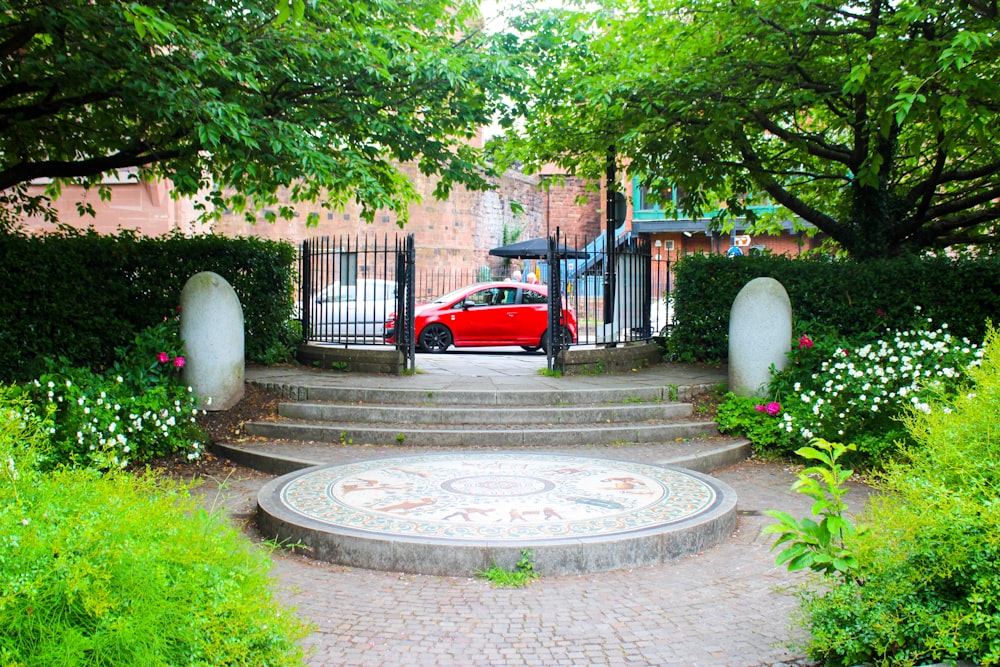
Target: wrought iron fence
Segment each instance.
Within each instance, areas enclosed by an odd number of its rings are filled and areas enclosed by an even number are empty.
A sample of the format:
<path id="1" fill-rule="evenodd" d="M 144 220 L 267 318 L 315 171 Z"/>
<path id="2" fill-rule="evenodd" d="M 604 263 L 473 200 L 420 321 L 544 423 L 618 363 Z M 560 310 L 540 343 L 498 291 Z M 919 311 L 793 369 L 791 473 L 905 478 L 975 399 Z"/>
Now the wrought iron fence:
<path id="1" fill-rule="evenodd" d="M 298 312 L 307 341 L 349 345 L 385 345 L 384 324 L 398 309 L 407 284 L 397 264 L 400 253 L 406 252 L 406 236 L 378 237 L 319 237 L 306 240 L 301 245 Z M 557 229 L 556 241 L 575 258 L 563 258 L 558 261 L 559 289 L 577 319 L 577 345 L 608 345 L 649 339 L 669 326 L 672 313 L 669 304 L 670 272 L 675 256 L 671 254 L 651 256 L 649 242 L 635 237 L 622 239 L 609 251 L 559 236 Z M 411 304 L 425 302 L 471 283 L 508 279 L 515 270 L 523 271 L 521 279 L 526 281 L 531 273 L 543 283 L 550 283 L 552 270 L 547 259 L 531 258 L 496 267 L 432 269 L 421 268 L 418 258 L 413 265 Z M 604 307 L 610 297 L 611 307 Z"/>

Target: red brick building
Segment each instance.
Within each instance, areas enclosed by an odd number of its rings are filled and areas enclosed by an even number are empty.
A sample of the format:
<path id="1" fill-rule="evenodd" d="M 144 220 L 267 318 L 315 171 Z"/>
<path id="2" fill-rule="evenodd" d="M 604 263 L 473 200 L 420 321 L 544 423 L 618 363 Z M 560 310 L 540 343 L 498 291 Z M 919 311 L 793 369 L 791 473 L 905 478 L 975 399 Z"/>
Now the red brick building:
<path id="1" fill-rule="evenodd" d="M 133 229 L 153 236 L 177 230 L 186 234 L 212 232 L 232 236 L 255 236 L 288 241 L 297 244 L 307 238 L 321 236 L 379 237 L 413 233 L 420 264 L 433 269 L 454 268 L 473 270 L 483 266 L 499 267 L 501 260 L 488 254 L 489 250 L 515 237 L 519 240 L 543 236 L 556 230 L 584 245 L 601 233 L 603 217 L 598 193 L 590 192 L 588 203 L 580 204 L 576 201 L 588 194 L 585 181 L 572 178 L 547 190 L 539 186 L 544 176 L 530 176 L 510 171 L 498 181 L 495 191 L 473 192 L 457 186 L 445 202 L 433 198 L 435 181 L 421 174 L 414 164 L 401 167 L 424 199 L 410 208 L 410 218 L 402 230 L 393 212 L 379 212 L 371 225 L 360 219 L 360 207 L 352 202 L 339 211 L 329 211 L 318 205 L 294 204 L 295 218 L 268 223 L 262 210 L 252 225 L 243 216 L 224 212 L 220 219 L 209 223 L 198 222 L 192 200 L 171 198 L 167 183 L 137 183 L 124 177 L 111 182 L 112 200 L 102 202 L 95 191 L 85 193 L 81 187 L 65 187 L 56 205 L 61 222 L 82 228 L 92 227 L 102 233 L 113 233 L 119 229 Z M 52 226 L 39 219 L 26 219 L 25 228 L 41 233 Z M 76 205 L 83 200 L 95 208 L 95 217 L 77 215 Z M 305 222 L 311 212 L 319 216 L 318 224 L 308 228 Z M 32 187 L 39 195 L 44 186 Z M 286 192 L 281 204 L 289 204 Z M 512 203 L 520 208 L 515 214 Z"/>

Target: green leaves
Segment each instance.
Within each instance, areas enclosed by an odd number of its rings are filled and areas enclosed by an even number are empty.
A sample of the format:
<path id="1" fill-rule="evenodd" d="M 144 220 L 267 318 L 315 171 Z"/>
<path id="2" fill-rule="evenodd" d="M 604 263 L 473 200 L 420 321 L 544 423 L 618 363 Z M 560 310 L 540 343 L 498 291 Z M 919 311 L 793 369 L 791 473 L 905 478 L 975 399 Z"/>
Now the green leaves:
<path id="1" fill-rule="evenodd" d="M 39 177 L 100 180 L 100 175 L 119 169 L 140 168 L 144 176 L 170 178 L 180 194 L 196 196 L 204 211 L 223 209 L 236 197 L 251 211 L 271 206 L 278 189 L 291 188 L 295 201 L 362 202 L 368 220 L 380 209 L 390 209 L 404 222 L 415 192 L 397 162 L 419 161 L 422 172 L 440 179 L 436 196 L 445 197 L 456 183 L 472 189 L 488 189 L 491 168 L 466 141 L 498 114 L 523 72 L 511 64 L 508 39 L 478 31 L 476 4 L 470 0 L 433 0 L 417 3 L 394 0 L 217 0 L 111 3 L 71 0 L 53 5 L 19 3 L 0 17 L 0 38 L 17 40 L 17 59 L 0 70 L 0 83 L 8 92 L 0 109 L 0 191 Z M 15 191 L 15 207 L 33 204 Z"/>
<path id="2" fill-rule="evenodd" d="M 848 507 L 841 498 L 847 491 L 844 485 L 854 471 L 843 469 L 838 463 L 839 458 L 856 447 L 818 439 L 796 451 L 801 457 L 820 463 L 800 471 L 791 489 L 814 499 L 811 512 L 814 517 L 820 517 L 819 523 L 809 518 L 797 520 L 785 512 L 773 510 L 764 512 L 779 522 L 763 528 L 762 534 L 779 534 L 778 538 L 772 546 L 772 550 L 784 546 L 776 559 L 776 564 L 785 566 L 791 571 L 807 569 L 826 575 L 848 575 L 857 567 L 858 561 L 846 543 L 858 532 L 854 525 L 843 516 Z"/>
<path id="3" fill-rule="evenodd" d="M 524 133 L 510 139 L 508 154 L 534 168 L 552 161 L 579 175 L 600 178 L 607 146 L 614 145 L 623 164 L 646 185 L 665 181 L 704 195 L 691 201 L 690 217 L 713 215 L 727 201 L 723 230 L 728 231 L 749 213 L 732 192 L 761 191 L 782 207 L 782 218 L 815 225 L 856 257 L 886 256 L 964 242 L 992 242 L 991 223 L 1000 218 L 1000 205 L 992 176 L 1000 166 L 996 152 L 983 148 L 1000 142 L 998 70 L 997 18 L 965 2 L 945 5 L 927 0 L 888 4 L 879 0 L 850 4 L 777 0 L 651 0 L 603 0 L 596 10 L 557 10 L 529 15 L 522 20 L 524 65 L 534 72 L 521 108 L 526 117 Z"/>

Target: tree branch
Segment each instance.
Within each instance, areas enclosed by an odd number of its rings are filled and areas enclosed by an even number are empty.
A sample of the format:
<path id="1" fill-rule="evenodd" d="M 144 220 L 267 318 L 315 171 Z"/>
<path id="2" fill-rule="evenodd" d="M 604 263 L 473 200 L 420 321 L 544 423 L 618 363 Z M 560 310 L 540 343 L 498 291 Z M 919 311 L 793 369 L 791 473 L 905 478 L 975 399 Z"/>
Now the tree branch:
<path id="1" fill-rule="evenodd" d="M 96 174 L 132 167 L 139 167 L 166 160 L 177 158 L 190 153 L 194 149 L 172 149 L 143 153 L 125 151 L 104 157 L 85 159 L 77 161 L 45 161 L 12 165 L 0 171 L 0 192 L 19 183 L 39 178 L 82 178 Z"/>

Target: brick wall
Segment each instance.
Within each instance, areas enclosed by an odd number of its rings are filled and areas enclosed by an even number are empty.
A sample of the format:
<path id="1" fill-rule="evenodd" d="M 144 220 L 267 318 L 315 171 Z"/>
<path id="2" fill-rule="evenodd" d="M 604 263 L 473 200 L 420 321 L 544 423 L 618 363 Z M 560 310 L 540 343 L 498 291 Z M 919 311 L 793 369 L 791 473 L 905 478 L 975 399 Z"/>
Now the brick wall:
<path id="1" fill-rule="evenodd" d="M 124 181 L 110 184 L 113 194 L 111 201 L 102 201 L 96 189 L 86 191 L 82 186 L 65 185 L 55 207 L 59 214 L 59 221 L 82 229 L 92 227 L 99 233 L 110 234 L 122 229 L 139 230 L 146 235 L 158 236 L 174 229 L 189 229 L 195 216 L 191 200 L 174 200 L 170 195 L 168 184 L 164 182 L 140 183 Z M 55 231 L 55 226 L 37 217 L 24 218 L 24 229 L 33 232 Z M 89 204 L 95 211 L 95 216 L 78 216 L 77 203 Z M 28 189 L 29 195 L 36 196 L 44 195 L 44 185 L 32 185 Z"/>
<path id="2" fill-rule="evenodd" d="M 260 213 L 256 225 L 248 225 L 241 216 L 225 215 L 212 228 L 223 235 L 252 235 L 295 242 L 314 236 L 389 236 L 413 233 L 420 265 L 433 270 L 452 268 L 470 270 L 482 266 L 499 267 L 502 260 L 488 255 L 490 249 L 502 244 L 506 227 L 509 235 L 520 229 L 519 240 L 545 236 L 547 226 L 553 233 L 558 225 L 563 234 L 580 239 L 581 246 L 600 234 L 600 213 L 593 205 L 577 205 L 574 200 L 585 191 L 586 183 L 578 179 L 567 179 L 565 186 L 556 186 L 546 192 L 539 187 L 539 177 L 510 172 L 498 181 L 496 190 L 485 192 L 471 192 L 462 187 L 455 187 L 447 201 L 437 201 L 432 194 L 436 182 L 424 176 L 414 166 L 406 165 L 403 169 L 424 199 L 411 207 L 409 220 L 401 230 L 397 224 L 397 215 L 380 211 L 370 225 L 361 220 L 359 205 L 350 204 L 341 211 L 330 212 L 317 205 L 295 205 L 299 217 L 291 221 L 266 222 Z M 316 227 L 306 227 L 305 222 L 309 213 L 314 211 L 320 216 Z M 512 202 L 519 204 L 524 212 L 515 214 L 511 209 Z"/>

